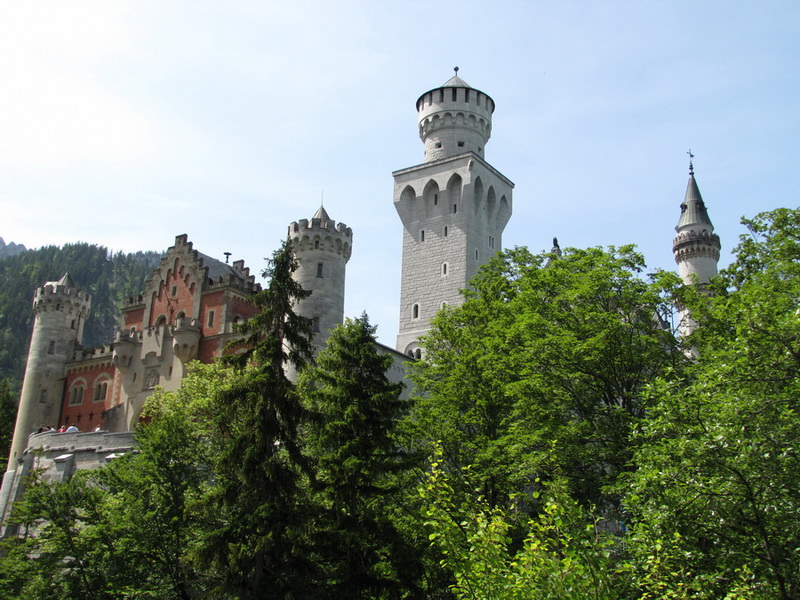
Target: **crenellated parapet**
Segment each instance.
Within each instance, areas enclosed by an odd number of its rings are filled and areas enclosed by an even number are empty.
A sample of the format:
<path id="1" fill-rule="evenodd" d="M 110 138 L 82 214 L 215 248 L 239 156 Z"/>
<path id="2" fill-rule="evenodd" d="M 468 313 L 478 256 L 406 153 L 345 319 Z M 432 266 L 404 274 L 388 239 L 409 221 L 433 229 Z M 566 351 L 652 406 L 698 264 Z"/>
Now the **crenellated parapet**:
<path id="1" fill-rule="evenodd" d="M 87 318 L 91 307 L 91 295 L 71 285 L 71 280 L 67 274 L 57 282 L 48 282 L 34 291 L 33 310 L 35 314 L 54 311 L 62 311 L 79 317 L 83 319 Z"/>
<path id="2" fill-rule="evenodd" d="M 319 212 L 311 219 L 301 219 L 290 224 L 288 233 L 296 253 L 301 253 L 311 250 L 332 253 L 348 261 L 352 252 L 352 229 L 345 224 L 328 218 L 326 213 L 321 216 Z"/>
<path id="3" fill-rule="evenodd" d="M 480 90 L 474 89 L 458 76 L 457 74 L 440 87 L 426 92 L 419 97 L 416 103 L 419 120 L 419 135 L 425 146 L 425 163 L 454 156 L 471 151 L 483 159 L 485 146 L 491 136 L 492 120 L 495 104 L 492 98 Z"/>
<path id="4" fill-rule="evenodd" d="M 683 231 L 676 236 L 673 241 L 673 251 L 676 263 L 680 263 L 686 260 L 697 257 L 708 258 L 718 261 L 720 256 L 721 245 L 719 236 L 715 233 L 703 230 L 699 232 L 695 231 Z"/>

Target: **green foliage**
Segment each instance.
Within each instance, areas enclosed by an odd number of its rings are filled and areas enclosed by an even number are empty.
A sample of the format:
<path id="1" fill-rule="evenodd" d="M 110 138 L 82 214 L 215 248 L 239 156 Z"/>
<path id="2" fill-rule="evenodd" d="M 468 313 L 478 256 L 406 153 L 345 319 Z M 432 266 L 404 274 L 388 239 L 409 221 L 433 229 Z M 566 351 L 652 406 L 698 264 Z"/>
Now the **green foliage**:
<path id="1" fill-rule="evenodd" d="M 399 508 L 397 504 L 399 476 L 409 469 L 409 461 L 396 441 L 394 433 L 396 422 L 406 411 L 406 403 L 400 399 L 401 385 L 391 383 L 385 375 L 392 363 L 391 356 L 377 351 L 374 327 L 369 324 L 367 316 L 363 314 L 358 320 L 347 319 L 344 325 L 333 331 L 326 347 L 319 355 L 315 365 L 302 373 L 299 387 L 313 417 L 307 425 L 304 445 L 314 466 L 314 501 L 320 509 L 313 533 L 327 596 L 335 598 L 404 598 L 420 574 L 418 558 L 391 517 Z"/>
<path id="2" fill-rule="evenodd" d="M 12 391 L 10 386 L 8 380 L 0 378 L 0 472 L 5 472 L 14 432 L 17 408 L 17 403 L 16 396 Z"/>
<path id="3" fill-rule="evenodd" d="M 618 574 L 612 551 L 617 542 L 611 536 L 602 534 L 593 518 L 570 497 L 562 480 L 557 480 L 547 485 L 536 501 L 541 503 L 541 512 L 529 521 L 525 538 L 520 546 L 515 547 L 510 534 L 512 517 L 501 509 L 492 507 L 480 497 L 474 497 L 460 505 L 454 504 L 455 492 L 439 455 L 434 462 L 428 479 L 420 492 L 426 503 L 425 513 L 431 542 L 443 552 L 442 564 L 452 572 L 455 582 L 451 587 L 459 600 L 602 600 L 621 598 L 614 587 Z"/>
<path id="4" fill-rule="evenodd" d="M 626 503 L 636 523 L 632 546 L 646 598 L 711 598 L 734 597 L 795 599 L 800 597 L 800 477 L 800 423 L 797 400 L 800 396 L 800 321 L 796 305 L 800 294 L 800 211 L 783 209 L 746 221 L 750 231 L 737 249 L 737 260 L 714 284 L 716 295 L 686 294 L 683 299 L 700 327 L 688 342 L 698 354 L 684 381 L 656 381 L 651 392 L 655 405 L 636 440 L 635 469 L 620 486 L 627 491 Z"/>
<path id="5" fill-rule="evenodd" d="M 208 396 L 225 385 L 220 368 L 207 365 L 195 365 L 179 391 L 174 393 L 157 392 L 146 406 L 147 421 L 136 431 L 137 451 L 118 457 L 104 468 L 91 471 L 79 471 L 69 481 L 53 483 L 38 480 L 32 481 L 13 515 L 26 533 L 23 537 L 5 541 L 6 555 L 0 563 L 0 580 L 13 598 L 120 598 L 185 599 L 196 596 L 210 586 L 205 577 L 195 569 L 191 559 L 200 527 L 196 505 L 208 481 L 208 448 L 201 420 L 192 411 L 209 404 Z"/>
<path id="6" fill-rule="evenodd" d="M 306 534 L 309 520 L 306 485 L 307 461 L 300 448 L 298 431 L 308 419 L 293 385 L 286 377 L 284 369 L 288 364 L 299 368 L 311 355 L 310 336 L 311 322 L 293 312 L 296 302 L 307 295 L 291 276 L 297 265 L 288 240 L 274 255 L 264 275 L 270 278 L 268 286 L 252 298 L 260 313 L 241 327 L 245 342 L 242 352 L 227 359 L 234 367 L 224 390 L 217 394 L 211 407 L 210 441 L 212 445 L 211 473 L 213 482 L 203 500 L 203 510 L 207 525 L 202 532 L 197 554 L 200 565 L 218 579 L 212 597 L 258 598 L 308 593 L 314 568 Z"/>
<path id="7" fill-rule="evenodd" d="M 92 313 L 85 325 L 83 343 L 89 347 L 106 343 L 111 339 L 117 320 L 121 303 L 128 296 L 141 293 L 144 281 L 158 263 L 160 254 L 155 252 L 117 253 L 110 255 L 106 248 L 83 243 L 49 246 L 0 259 L 0 377 L 9 379 L 13 392 L 19 393 L 33 324 L 31 301 L 34 290 L 47 281 L 56 281 L 68 271 L 79 287 L 92 294 Z"/>
<path id="8" fill-rule="evenodd" d="M 567 250 L 560 260 L 546 254 L 533 255 L 523 248 L 502 253 L 477 274 L 462 306 L 441 312 L 425 340 L 426 356 L 414 378 L 422 393 L 407 426 L 418 443 L 441 441 L 445 465 L 462 479 L 453 482 L 456 492 L 466 495 L 477 489 L 491 506 L 505 506 L 512 496 L 529 488 L 534 477 L 565 476 L 572 492 L 583 502 L 609 502 L 600 491 L 615 479 L 630 457 L 627 438 L 633 424 L 643 417 L 646 407 L 641 391 L 648 381 L 681 362 L 671 334 L 661 323 L 671 310 L 660 284 L 641 281 L 642 258 L 629 247 L 618 249 Z M 460 467 L 472 465 L 467 473 Z"/>

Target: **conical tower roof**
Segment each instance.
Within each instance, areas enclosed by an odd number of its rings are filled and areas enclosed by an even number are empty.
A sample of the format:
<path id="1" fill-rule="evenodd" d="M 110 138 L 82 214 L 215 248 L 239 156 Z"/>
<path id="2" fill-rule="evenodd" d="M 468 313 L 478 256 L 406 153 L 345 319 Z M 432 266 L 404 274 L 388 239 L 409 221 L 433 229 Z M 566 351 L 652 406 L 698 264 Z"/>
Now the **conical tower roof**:
<path id="1" fill-rule="evenodd" d="M 693 167 L 690 162 L 690 174 L 685 196 L 683 203 L 681 205 L 681 214 L 675 230 L 679 231 L 687 227 L 701 227 L 713 232 L 713 225 L 709 217 L 707 209 L 700 192 L 694 176 Z"/>
<path id="2" fill-rule="evenodd" d="M 323 223 L 331 220 L 327 212 L 322 204 L 312 217 L 312 219 L 320 219 Z"/>

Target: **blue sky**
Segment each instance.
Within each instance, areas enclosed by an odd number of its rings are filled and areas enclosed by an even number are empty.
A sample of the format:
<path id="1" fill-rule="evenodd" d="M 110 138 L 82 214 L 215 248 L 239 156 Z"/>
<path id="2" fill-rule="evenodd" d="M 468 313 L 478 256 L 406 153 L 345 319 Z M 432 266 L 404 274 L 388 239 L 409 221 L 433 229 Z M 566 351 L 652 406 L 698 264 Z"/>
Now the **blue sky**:
<path id="1" fill-rule="evenodd" d="M 312 216 L 323 197 L 328 213 L 354 229 L 354 253 L 348 267 L 346 315 L 368 312 L 383 342 L 393 346 L 397 329 L 402 227 L 392 205 L 392 171 L 421 163 L 423 147 L 418 137 L 414 102 L 421 93 L 445 82 L 458 64 L 461 78 L 492 96 L 497 104 L 486 159 L 515 183 L 513 215 L 502 244 L 548 250 L 554 235 L 565 248 L 636 243 L 652 268 L 673 268 L 671 242 L 688 176 L 688 148 L 694 152 L 697 180 L 723 245 L 723 265 L 741 232 L 739 217 L 782 206 L 797 207 L 800 184 L 800 3 L 793 1 L 496 1 L 387 2 L 375 0 L 265 2 L 111 1 L 8 2 L 0 24 L 0 237 L 29 247 L 85 240 L 117 250 L 163 250 L 184 232 L 199 250 L 220 258 L 227 250 L 256 270 L 278 245 L 291 221 Z"/>

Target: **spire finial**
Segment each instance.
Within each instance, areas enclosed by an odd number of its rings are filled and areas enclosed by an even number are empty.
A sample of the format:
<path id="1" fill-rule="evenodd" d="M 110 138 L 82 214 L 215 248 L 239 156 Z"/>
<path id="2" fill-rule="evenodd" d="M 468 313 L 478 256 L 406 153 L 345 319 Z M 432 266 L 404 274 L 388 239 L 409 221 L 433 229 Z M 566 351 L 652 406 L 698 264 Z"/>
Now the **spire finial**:
<path id="1" fill-rule="evenodd" d="M 454 67 L 455 76 L 457 76 L 458 75 L 459 67 L 457 66 Z"/>
<path id="2" fill-rule="evenodd" d="M 322 188 L 321 191 L 321 206 L 324 206 L 324 188 Z"/>
<path id="3" fill-rule="evenodd" d="M 689 173 L 690 175 L 694 175 L 693 161 L 691 160 L 696 156 L 692 153 L 691 148 L 690 148 L 687 153 L 690 159 L 689 168 Z"/>

